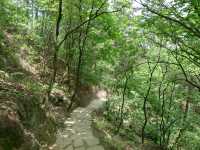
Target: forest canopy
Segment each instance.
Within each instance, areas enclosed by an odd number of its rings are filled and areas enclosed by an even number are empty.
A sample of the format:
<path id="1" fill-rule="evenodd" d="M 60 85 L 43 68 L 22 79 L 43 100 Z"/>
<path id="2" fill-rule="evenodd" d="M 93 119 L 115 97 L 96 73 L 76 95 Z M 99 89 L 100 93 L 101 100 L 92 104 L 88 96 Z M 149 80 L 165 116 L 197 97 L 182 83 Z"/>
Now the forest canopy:
<path id="1" fill-rule="evenodd" d="M 0 0 L 0 73 L 4 72 L 0 81 L 23 85 L 34 93 L 39 93 L 42 97 L 37 105 L 48 112 L 56 104 L 61 104 L 68 113 L 84 103 L 84 92 L 92 91 L 92 89 L 104 89 L 107 94 L 107 100 L 103 106 L 102 113 L 93 115 L 95 127 L 99 130 L 104 130 L 113 136 L 118 135 L 134 149 L 142 148 L 146 150 L 150 149 L 189 150 L 200 150 L 200 103 L 199 99 L 200 83 L 200 0 L 66 0 Z M 123 144 L 114 144 L 112 140 L 104 137 L 104 141 L 112 149 L 125 149 Z M 67 98 L 66 103 L 59 94 L 54 94 L 56 90 L 61 90 Z M 0 89 L 4 95 L 5 82 Z M 9 76 L 9 80 L 5 80 L 5 73 Z M 0 141 L 6 142 L 2 138 L 0 134 Z M 18 119 L 23 121 L 24 117 Z M 22 125 L 26 127 L 27 123 Z"/>

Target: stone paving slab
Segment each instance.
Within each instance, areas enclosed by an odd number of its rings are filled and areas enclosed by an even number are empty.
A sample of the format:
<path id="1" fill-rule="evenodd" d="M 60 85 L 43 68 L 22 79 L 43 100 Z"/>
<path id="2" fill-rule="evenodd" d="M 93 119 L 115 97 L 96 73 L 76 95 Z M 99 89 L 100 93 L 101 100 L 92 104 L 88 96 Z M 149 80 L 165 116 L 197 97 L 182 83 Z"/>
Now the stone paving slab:
<path id="1" fill-rule="evenodd" d="M 85 148 L 83 147 L 79 147 L 81 148 L 75 148 L 75 150 L 85 150 Z"/>
<path id="2" fill-rule="evenodd" d="M 99 139 L 98 139 L 94 137 L 89 137 L 87 138 L 88 137 L 84 138 L 87 145 L 90 147 L 90 146 L 99 145 L 100 143 Z"/>
<path id="3" fill-rule="evenodd" d="M 97 145 L 97 146 L 90 147 L 86 150 L 104 150 L 103 146 Z"/>
<path id="4" fill-rule="evenodd" d="M 71 114 L 71 117 L 66 119 L 64 123 L 65 127 L 64 130 L 60 131 L 59 132 L 57 135 L 57 139 L 55 145 L 56 145 L 54 149 L 52 150 L 105 150 L 103 146 L 100 144 L 100 140 L 96 137 L 94 135 L 92 131 L 92 126 L 91 128 L 92 120 L 91 113 L 93 110 L 98 108 L 102 106 L 103 103 L 104 102 L 98 99 L 93 101 L 85 108 L 78 108 L 74 110 Z"/>
<path id="5" fill-rule="evenodd" d="M 84 145 L 84 143 L 82 139 L 75 139 L 73 144 L 75 148 L 76 147 L 83 147 Z"/>
<path id="6" fill-rule="evenodd" d="M 65 149 L 66 150 L 73 150 L 73 148 L 74 147 L 70 146 Z"/>

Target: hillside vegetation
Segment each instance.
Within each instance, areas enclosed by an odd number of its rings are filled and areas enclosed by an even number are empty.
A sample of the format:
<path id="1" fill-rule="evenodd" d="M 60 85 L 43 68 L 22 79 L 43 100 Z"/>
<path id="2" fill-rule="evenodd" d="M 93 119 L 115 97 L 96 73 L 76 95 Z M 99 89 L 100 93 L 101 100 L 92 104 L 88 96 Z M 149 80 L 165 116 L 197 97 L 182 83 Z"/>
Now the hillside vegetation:
<path id="1" fill-rule="evenodd" d="M 200 144 L 200 33 L 200 2 L 196 0 L 67 0 L 0 0 L 0 150 L 66 150 L 71 149 L 76 150 L 80 149 L 93 150 L 99 149 L 112 150 L 200 150 Z M 83 137 L 74 131 L 78 130 L 81 133 L 83 128 L 90 138 Z"/>

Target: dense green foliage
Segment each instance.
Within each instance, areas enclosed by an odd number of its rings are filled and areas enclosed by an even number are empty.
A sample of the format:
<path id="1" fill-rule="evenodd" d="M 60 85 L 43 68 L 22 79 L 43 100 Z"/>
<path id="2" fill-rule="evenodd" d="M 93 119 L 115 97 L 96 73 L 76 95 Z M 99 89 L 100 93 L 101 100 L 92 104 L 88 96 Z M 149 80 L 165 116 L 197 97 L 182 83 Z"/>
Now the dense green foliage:
<path id="1" fill-rule="evenodd" d="M 78 94 L 82 87 L 97 86 L 108 90 L 108 98 L 103 115 L 104 124 L 111 124 L 111 126 L 105 126 L 112 134 L 117 134 L 134 143 L 145 145 L 151 142 L 163 149 L 170 149 L 199 150 L 200 146 L 200 100 L 199 102 L 200 81 L 200 2 L 196 0 L 141 0 L 136 1 L 126 0 L 70 0 L 66 1 L 62 0 L 56 0 L 52 1 L 46 0 L 0 0 L 0 58 L 0 69 L 6 68 L 2 58 L 9 53 L 12 55 L 17 52 L 13 49 L 28 49 L 30 58 L 28 58 L 30 62 L 37 65 L 38 73 L 44 84 L 50 86 L 44 89 L 40 89 L 40 86 L 35 86 L 33 90 L 47 90 L 43 94 L 47 94 L 48 100 L 53 88 L 60 85 L 65 91 L 68 91 L 71 102 L 68 109 L 78 103 Z M 15 47 L 7 47 L 9 33 L 16 39 L 20 41 L 19 45 Z"/>

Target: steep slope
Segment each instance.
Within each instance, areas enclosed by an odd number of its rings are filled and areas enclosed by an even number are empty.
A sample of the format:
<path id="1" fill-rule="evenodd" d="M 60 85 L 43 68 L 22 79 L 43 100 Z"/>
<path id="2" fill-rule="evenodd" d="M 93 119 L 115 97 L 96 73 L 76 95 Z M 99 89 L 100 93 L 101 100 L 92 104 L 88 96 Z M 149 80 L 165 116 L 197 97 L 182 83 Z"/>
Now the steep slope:
<path id="1" fill-rule="evenodd" d="M 27 59 L 28 59 L 29 54 L 26 54 L 26 50 L 23 45 L 21 45 L 22 41 L 15 39 L 16 35 L 5 32 L 4 37 L 1 41 L 0 62 L 0 149 L 5 150 L 19 149 L 24 150 L 36 150 L 45 145 L 54 141 L 54 136 L 56 129 L 56 122 L 53 114 L 46 110 L 42 106 L 42 101 L 44 98 L 45 85 L 41 83 L 41 82 L 37 76 L 37 72 L 35 66 L 30 63 Z"/>

